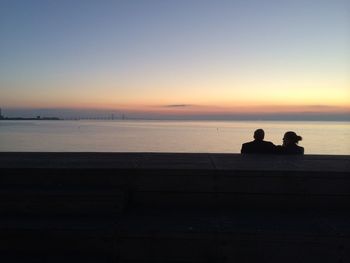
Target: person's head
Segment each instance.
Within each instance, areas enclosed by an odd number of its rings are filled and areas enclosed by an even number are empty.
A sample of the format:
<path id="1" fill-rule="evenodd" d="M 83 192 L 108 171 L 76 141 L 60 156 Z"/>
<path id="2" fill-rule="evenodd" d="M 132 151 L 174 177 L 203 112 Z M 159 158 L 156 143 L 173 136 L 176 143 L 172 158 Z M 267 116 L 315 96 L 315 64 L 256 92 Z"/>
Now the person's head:
<path id="1" fill-rule="evenodd" d="M 264 138 L 265 134 L 263 129 L 257 129 L 254 133 L 254 139 L 258 141 L 262 141 Z"/>
<path id="2" fill-rule="evenodd" d="M 292 131 L 289 131 L 285 133 L 283 139 L 283 145 L 289 145 L 298 144 L 298 142 L 302 140 L 302 137 L 297 135 L 296 133 Z"/>

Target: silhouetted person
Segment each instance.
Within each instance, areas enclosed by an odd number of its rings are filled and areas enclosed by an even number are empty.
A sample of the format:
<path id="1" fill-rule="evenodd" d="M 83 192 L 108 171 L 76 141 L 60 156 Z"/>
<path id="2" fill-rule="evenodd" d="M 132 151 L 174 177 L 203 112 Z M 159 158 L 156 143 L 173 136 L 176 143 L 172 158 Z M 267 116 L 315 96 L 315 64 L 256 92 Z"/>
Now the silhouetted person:
<path id="1" fill-rule="evenodd" d="M 303 155 L 304 153 L 304 148 L 297 145 L 300 140 L 301 142 L 302 138 L 302 137 L 297 135 L 296 133 L 292 131 L 289 131 L 285 133 L 283 139 L 283 145 L 281 146 L 277 146 L 277 152 L 278 154 L 287 155 Z"/>
<path id="2" fill-rule="evenodd" d="M 271 154 L 275 153 L 276 146 L 271 142 L 265 141 L 264 142 L 264 138 L 265 134 L 263 129 L 259 129 L 254 132 L 254 141 L 249 142 L 242 145 L 241 153 L 244 154 Z"/>

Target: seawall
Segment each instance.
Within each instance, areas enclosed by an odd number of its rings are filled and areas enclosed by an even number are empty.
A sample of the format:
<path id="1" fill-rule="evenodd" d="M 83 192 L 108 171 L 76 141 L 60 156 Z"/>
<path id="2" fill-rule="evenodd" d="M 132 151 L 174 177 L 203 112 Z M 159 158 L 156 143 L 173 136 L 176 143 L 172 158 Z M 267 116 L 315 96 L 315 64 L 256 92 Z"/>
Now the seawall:
<path id="1" fill-rule="evenodd" d="M 127 262 L 248 262 L 350 262 L 350 156 L 307 155 L 303 156 L 245 156 L 233 154 L 139 153 L 0 153 L 1 194 L 0 205 L 0 253 L 3 262 L 21 261 L 26 262 Z"/>

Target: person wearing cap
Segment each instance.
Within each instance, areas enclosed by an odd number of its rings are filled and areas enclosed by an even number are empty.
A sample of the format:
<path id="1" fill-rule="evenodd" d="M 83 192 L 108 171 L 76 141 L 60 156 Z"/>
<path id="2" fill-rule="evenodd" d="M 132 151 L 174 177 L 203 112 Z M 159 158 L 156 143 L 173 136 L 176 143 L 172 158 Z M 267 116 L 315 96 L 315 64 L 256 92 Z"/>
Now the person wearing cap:
<path id="1" fill-rule="evenodd" d="M 298 142 L 302 140 L 302 137 L 296 134 L 296 133 L 292 131 L 289 131 L 285 133 L 283 139 L 283 143 L 281 146 L 277 146 L 276 150 L 278 154 L 285 155 L 303 155 L 304 153 L 304 148 L 299 146 L 298 147 Z"/>
<path id="2" fill-rule="evenodd" d="M 243 144 L 241 149 L 241 153 L 244 154 L 274 154 L 276 150 L 276 147 L 273 143 L 268 141 L 264 141 L 264 139 L 265 133 L 263 129 L 257 129 L 254 133 L 254 141 L 248 142 Z"/>

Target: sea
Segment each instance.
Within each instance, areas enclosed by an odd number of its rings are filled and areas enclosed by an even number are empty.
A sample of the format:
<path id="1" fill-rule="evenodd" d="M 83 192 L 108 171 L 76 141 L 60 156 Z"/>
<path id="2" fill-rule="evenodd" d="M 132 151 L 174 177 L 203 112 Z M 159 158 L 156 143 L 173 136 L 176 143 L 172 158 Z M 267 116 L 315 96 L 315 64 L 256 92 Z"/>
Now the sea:
<path id="1" fill-rule="evenodd" d="M 0 120 L 0 152 L 115 152 L 167 152 L 206 153 L 239 153 L 242 143 L 253 140 L 253 131 L 259 128 L 265 129 L 265 140 L 270 141 L 279 146 L 282 142 L 283 134 L 287 131 L 293 131 L 304 138 L 298 145 L 305 147 L 305 154 L 317 154 L 350 155 L 350 122 L 279 121 L 207 121 L 123 120 L 64 120 L 54 121 L 36 120 L 30 121 Z"/>

